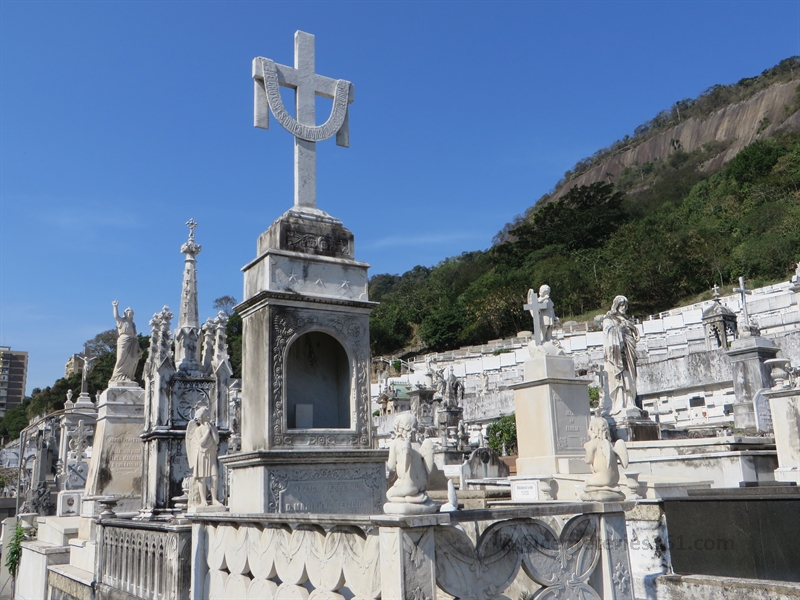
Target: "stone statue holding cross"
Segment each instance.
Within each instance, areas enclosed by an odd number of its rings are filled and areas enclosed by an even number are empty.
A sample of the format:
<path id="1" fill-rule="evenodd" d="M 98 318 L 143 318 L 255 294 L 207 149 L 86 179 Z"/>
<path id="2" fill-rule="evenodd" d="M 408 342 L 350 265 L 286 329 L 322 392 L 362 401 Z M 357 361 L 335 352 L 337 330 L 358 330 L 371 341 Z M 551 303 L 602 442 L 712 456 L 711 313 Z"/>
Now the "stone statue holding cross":
<path id="1" fill-rule="evenodd" d="M 553 331 L 559 321 L 555 314 L 554 304 L 550 296 L 550 286 L 542 285 L 537 296 L 533 289 L 528 290 L 527 301 L 523 308 L 529 311 L 533 319 L 534 329 L 534 338 L 530 349 L 532 355 L 541 353 L 563 355 L 564 352 L 557 340 L 553 336 Z"/>

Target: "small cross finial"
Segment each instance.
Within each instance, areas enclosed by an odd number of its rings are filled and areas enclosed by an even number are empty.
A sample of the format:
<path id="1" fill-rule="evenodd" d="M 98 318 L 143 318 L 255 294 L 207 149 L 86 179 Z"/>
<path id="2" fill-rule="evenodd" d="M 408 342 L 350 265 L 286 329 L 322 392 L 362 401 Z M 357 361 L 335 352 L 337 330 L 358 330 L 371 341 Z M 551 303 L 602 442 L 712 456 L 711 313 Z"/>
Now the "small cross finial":
<path id="1" fill-rule="evenodd" d="M 199 225 L 195 222 L 193 218 L 189 218 L 191 219 L 185 223 L 190 228 L 189 241 L 192 242 L 194 241 L 194 232 L 195 228 Z"/>
<path id="2" fill-rule="evenodd" d="M 715 284 L 712 289 L 713 289 L 713 293 L 712 296 L 714 300 L 716 300 L 720 297 L 719 290 L 719 286 Z"/>

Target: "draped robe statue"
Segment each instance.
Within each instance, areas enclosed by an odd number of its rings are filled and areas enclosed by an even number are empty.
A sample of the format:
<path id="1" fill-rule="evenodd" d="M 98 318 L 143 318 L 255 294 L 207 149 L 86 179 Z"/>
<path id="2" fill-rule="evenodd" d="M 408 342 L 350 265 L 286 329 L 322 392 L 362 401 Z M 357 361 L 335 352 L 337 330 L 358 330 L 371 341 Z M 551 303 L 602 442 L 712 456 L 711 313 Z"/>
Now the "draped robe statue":
<path id="1" fill-rule="evenodd" d="M 116 363 L 109 383 L 134 383 L 136 370 L 142 351 L 140 347 L 135 325 L 133 321 L 134 313 L 131 308 L 127 308 L 121 317 L 118 311 L 118 303 L 115 299 L 112 303 L 114 316 L 116 320 L 118 334 Z"/>
<path id="2" fill-rule="evenodd" d="M 628 300 L 623 296 L 618 296 L 613 300 L 612 308 L 605 316 L 603 320 L 603 334 L 604 366 L 608 379 L 608 389 L 611 402 L 611 416 L 617 415 L 628 409 L 637 409 L 635 401 L 637 394 L 636 382 L 637 370 L 636 344 L 639 339 L 639 333 L 634 323 L 626 315 Z"/>

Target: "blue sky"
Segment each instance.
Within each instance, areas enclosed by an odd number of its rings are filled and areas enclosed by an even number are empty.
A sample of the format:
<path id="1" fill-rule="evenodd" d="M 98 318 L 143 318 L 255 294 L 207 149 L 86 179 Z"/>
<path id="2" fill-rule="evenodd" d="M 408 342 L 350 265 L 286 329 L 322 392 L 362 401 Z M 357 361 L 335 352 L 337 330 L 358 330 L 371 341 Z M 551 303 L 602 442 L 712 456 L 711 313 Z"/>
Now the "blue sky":
<path id="1" fill-rule="evenodd" d="M 752 76 L 800 51 L 800 1 L 723 2 L 9 2 L 0 3 L 0 344 L 30 352 L 28 389 L 47 386 L 63 374 L 64 363 L 90 337 L 113 326 L 111 300 L 134 309 L 139 332 L 146 333 L 148 318 L 165 304 L 178 309 L 186 222 L 191 216 L 200 224 L 195 235 L 204 248 L 198 259 L 201 319 L 212 315 L 212 300 L 227 293 L 241 300 L 242 266 L 255 257 L 256 239 L 293 202 L 292 140 L 273 120 L 269 132 L 252 128 L 251 58 L 259 55 L 292 65 L 294 31 L 300 29 L 316 35 L 317 73 L 354 82 L 357 98 L 350 111 L 351 148 L 338 148 L 332 140 L 318 145 L 318 205 L 355 232 L 357 258 L 372 264 L 371 273 L 401 273 L 418 264 L 431 265 L 460 252 L 488 248 L 495 233 L 552 187 L 576 161 L 617 140 L 677 100 L 696 96 L 709 86 Z"/>

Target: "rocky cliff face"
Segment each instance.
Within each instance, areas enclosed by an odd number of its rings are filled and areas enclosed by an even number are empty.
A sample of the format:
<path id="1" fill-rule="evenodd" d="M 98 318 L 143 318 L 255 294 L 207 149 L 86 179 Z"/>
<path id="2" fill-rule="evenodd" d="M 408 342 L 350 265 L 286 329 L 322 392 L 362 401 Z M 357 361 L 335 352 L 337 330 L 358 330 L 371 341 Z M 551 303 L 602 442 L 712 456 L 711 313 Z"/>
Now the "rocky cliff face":
<path id="1" fill-rule="evenodd" d="M 734 157 L 742 149 L 758 139 L 768 138 L 779 131 L 800 131 L 800 111 L 796 111 L 786 118 L 785 107 L 793 104 L 800 79 L 785 83 L 773 85 L 743 102 L 729 106 L 714 113 L 702 120 L 692 118 L 612 157 L 575 178 L 555 192 L 549 201 L 553 201 L 561 197 L 573 187 L 609 180 L 608 174 L 616 178 L 626 167 L 665 158 L 675 151 L 675 139 L 683 150 L 690 152 L 711 141 L 723 142 L 729 144 L 725 150 L 706 163 L 703 168 L 708 171 L 715 170 Z"/>

